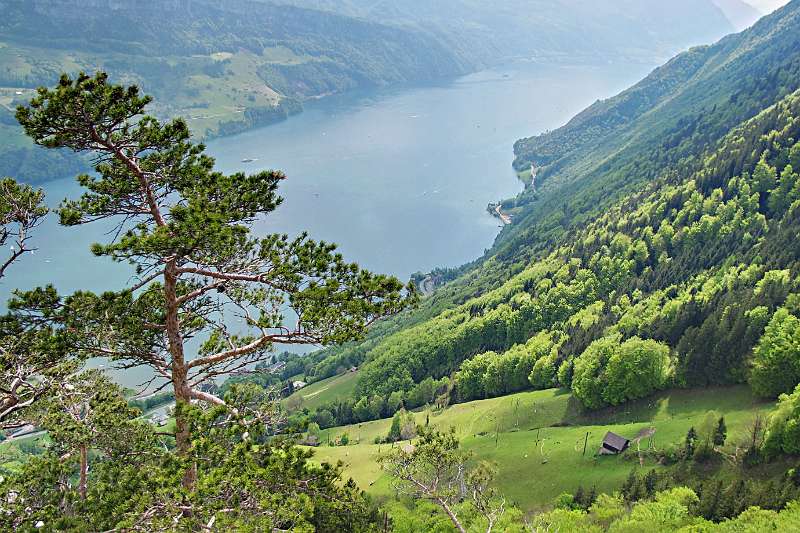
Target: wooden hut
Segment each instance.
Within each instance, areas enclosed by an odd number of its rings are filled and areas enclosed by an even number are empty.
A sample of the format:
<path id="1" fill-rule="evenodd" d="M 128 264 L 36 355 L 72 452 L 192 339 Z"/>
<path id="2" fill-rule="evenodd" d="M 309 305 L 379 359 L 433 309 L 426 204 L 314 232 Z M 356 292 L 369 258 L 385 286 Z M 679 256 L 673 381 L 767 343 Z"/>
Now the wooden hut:
<path id="1" fill-rule="evenodd" d="M 599 455 L 615 455 L 624 452 L 630 445 L 630 440 L 623 437 L 612 432 L 608 432 L 605 436 L 601 447 L 599 451 Z"/>

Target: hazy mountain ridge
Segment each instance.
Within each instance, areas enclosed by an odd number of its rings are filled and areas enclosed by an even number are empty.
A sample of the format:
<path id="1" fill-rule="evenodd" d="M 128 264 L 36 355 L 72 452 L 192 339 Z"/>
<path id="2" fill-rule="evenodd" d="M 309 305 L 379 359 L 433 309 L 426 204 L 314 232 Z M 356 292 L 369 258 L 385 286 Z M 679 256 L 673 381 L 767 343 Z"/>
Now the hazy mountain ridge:
<path id="1" fill-rule="evenodd" d="M 300 100 L 353 89 L 451 78 L 476 69 L 476 65 L 423 32 L 315 10 L 243 0 L 234 0 L 221 4 L 207 0 L 175 0 L 164 3 L 153 0 L 93 0 L 89 4 L 75 0 L 2 0 L 0 26 L 0 105 L 8 112 L 29 95 L 16 93 L 21 89 L 51 84 L 62 71 L 106 69 L 115 79 L 140 85 L 160 102 L 156 112 L 162 117 L 185 116 L 198 136 L 228 134 L 280 120 L 300 109 Z M 31 148 L 14 125 L 3 119 L 0 128 L 8 141 L 0 152 L 0 174 L 22 176 L 27 181 L 42 181 L 59 175 L 64 162 L 60 157 Z"/>
<path id="2" fill-rule="evenodd" d="M 654 57 L 667 57 L 691 45 L 714 40 L 735 29 L 711 0 L 661 2 L 654 0 L 601 1 L 582 3 L 559 0 L 512 0 L 488 3 L 471 0 L 446 0 L 435 2 L 412 0 L 401 2 L 374 2 L 367 0 L 277 0 L 283 3 L 344 13 L 384 23 L 419 28 L 441 37 L 454 47 L 466 50 L 472 56 L 484 58 L 484 49 L 503 57 L 560 58 L 611 58 L 648 59 Z"/>
<path id="3" fill-rule="evenodd" d="M 735 28 L 740 31 L 750 26 L 764 15 L 752 5 L 741 0 L 714 0 L 715 5 L 719 7 Z"/>
<path id="4" fill-rule="evenodd" d="M 655 168 L 665 168 L 681 137 L 716 134 L 755 114 L 777 98 L 800 87 L 800 79 L 795 75 L 800 67 L 800 38 L 796 30 L 800 23 L 800 4 L 795 1 L 742 33 L 730 36 L 709 47 L 699 47 L 680 55 L 633 87 L 608 100 L 596 103 L 563 127 L 543 135 L 518 141 L 515 146 L 517 168 L 521 170 L 533 163 L 540 167 L 539 187 L 557 189 L 574 182 L 601 180 L 628 165 L 635 165 L 635 159 L 646 157 L 658 162 Z M 641 180 L 655 178 L 654 171 L 637 177 Z M 727 110 L 726 115 L 716 112 L 718 106 Z M 606 183 L 611 195 L 614 187 Z"/>

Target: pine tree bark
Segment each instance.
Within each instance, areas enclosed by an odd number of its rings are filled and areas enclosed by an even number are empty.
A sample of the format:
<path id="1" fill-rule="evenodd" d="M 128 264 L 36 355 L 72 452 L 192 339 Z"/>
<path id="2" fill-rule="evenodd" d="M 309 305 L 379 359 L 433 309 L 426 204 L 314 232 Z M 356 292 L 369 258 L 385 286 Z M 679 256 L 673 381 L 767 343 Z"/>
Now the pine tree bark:
<path id="1" fill-rule="evenodd" d="M 183 338 L 181 334 L 178 313 L 177 283 L 178 277 L 175 260 L 173 259 L 166 262 L 164 273 L 164 292 L 166 304 L 166 319 L 165 323 L 171 357 L 171 371 L 173 390 L 178 408 L 176 412 L 176 445 L 179 455 L 184 458 L 189 457 L 191 453 L 191 437 L 189 425 L 185 415 L 185 408 L 189 406 L 191 399 L 191 392 L 188 381 L 188 370 L 184 354 Z M 182 481 L 184 488 L 191 491 L 196 481 L 196 470 L 193 465 L 187 468 Z"/>
<path id="2" fill-rule="evenodd" d="M 79 452 L 80 456 L 80 463 L 79 482 L 78 491 L 81 499 L 86 501 L 87 495 L 88 464 L 88 449 L 86 444 L 80 446 Z"/>

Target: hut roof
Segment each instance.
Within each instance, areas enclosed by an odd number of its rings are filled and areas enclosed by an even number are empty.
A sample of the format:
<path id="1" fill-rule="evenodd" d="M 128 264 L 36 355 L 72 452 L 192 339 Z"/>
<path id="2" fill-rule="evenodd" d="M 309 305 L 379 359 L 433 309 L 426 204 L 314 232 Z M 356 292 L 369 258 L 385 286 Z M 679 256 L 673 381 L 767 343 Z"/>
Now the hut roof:
<path id="1" fill-rule="evenodd" d="M 620 453 L 626 450 L 630 443 L 629 439 L 623 437 L 612 432 L 608 432 L 604 437 L 602 446 L 600 452 L 601 454 Z"/>

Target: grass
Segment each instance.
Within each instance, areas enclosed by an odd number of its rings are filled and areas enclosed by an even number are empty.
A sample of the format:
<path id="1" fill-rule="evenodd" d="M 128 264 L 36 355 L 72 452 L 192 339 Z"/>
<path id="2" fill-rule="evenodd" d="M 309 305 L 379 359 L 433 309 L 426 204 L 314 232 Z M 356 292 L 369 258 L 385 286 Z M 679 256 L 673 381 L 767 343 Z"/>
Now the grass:
<path id="1" fill-rule="evenodd" d="M 744 440 L 747 426 L 756 413 L 767 413 L 774 405 L 756 400 L 746 386 L 714 389 L 669 391 L 652 398 L 615 409 L 609 409 L 594 413 L 585 413 L 569 393 L 557 390 L 527 392 L 500 398 L 455 405 L 441 412 L 429 411 L 415 413 L 417 422 L 443 429 L 454 427 L 464 448 L 474 453 L 476 458 L 492 462 L 497 470 L 498 489 L 510 500 L 527 512 L 545 508 L 561 493 L 595 485 L 599 491 L 611 492 L 618 489 L 631 470 L 639 464 L 635 451 L 622 456 L 594 457 L 606 432 L 610 430 L 632 439 L 643 428 L 656 427 L 655 444 L 658 450 L 681 444 L 690 426 L 699 426 L 710 410 L 725 416 L 730 443 Z M 343 462 L 346 476 L 351 477 L 364 489 L 380 499 L 391 494 L 388 482 L 377 464 L 377 459 L 390 445 L 375 445 L 374 438 L 387 435 L 392 420 L 382 420 L 323 431 L 322 442 L 346 432 L 354 445 L 342 447 L 322 446 L 316 449 L 315 461 Z M 645 460 L 645 468 L 662 468 L 650 460 Z M 588 433 L 587 450 L 584 457 L 583 446 Z"/>
<path id="2" fill-rule="evenodd" d="M 346 373 L 313 383 L 297 391 L 284 401 L 285 405 L 291 406 L 293 410 L 305 408 L 314 409 L 335 399 L 341 397 L 351 396 L 357 384 L 358 372 L 346 372 Z"/>

